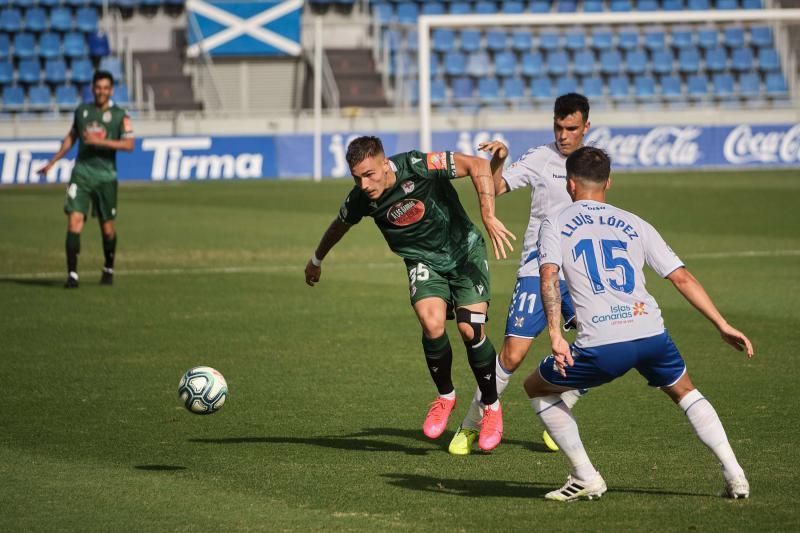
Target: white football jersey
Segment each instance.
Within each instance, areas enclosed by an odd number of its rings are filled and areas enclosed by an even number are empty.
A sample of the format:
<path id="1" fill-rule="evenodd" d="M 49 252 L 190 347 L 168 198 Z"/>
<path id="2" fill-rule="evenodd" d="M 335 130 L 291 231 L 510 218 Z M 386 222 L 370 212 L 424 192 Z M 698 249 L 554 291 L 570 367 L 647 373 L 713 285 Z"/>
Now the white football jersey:
<path id="1" fill-rule="evenodd" d="M 582 347 L 591 347 L 649 337 L 663 333 L 664 325 L 658 304 L 646 290 L 643 269 L 645 263 L 663 278 L 684 264 L 651 225 L 637 216 L 608 204 L 581 199 L 545 221 L 541 227 L 539 248 L 541 264 L 551 263 L 559 266 L 564 275 L 577 315 L 578 331 L 575 345 Z"/>
<path id="2" fill-rule="evenodd" d="M 544 219 L 559 212 L 572 202 L 566 190 L 566 171 L 565 166 L 566 158 L 558 150 L 554 142 L 530 149 L 502 173 L 510 191 L 527 186 L 531 186 L 531 203 L 528 226 L 525 233 L 518 277 L 539 275 L 539 264 L 537 258 L 537 243 L 541 224 Z"/>

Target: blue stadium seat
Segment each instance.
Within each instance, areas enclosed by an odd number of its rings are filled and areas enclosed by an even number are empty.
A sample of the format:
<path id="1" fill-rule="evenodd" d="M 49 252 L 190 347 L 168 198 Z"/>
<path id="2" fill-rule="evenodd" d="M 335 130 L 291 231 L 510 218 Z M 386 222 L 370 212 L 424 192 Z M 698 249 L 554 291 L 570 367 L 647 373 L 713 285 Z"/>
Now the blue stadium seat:
<path id="1" fill-rule="evenodd" d="M 459 76 L 465 74 L 466 70 L 466 57 L 463 53 L 457 52 L 450 52 L 445 55 L 443 67 L 445 74 L 452 76 Z"/>
<path id="2" fill-rule="evenodd" d="M 600 51 L 610 49 L 613 44 L 613 35 L 611 30 L 606 27 L 596 27 L 592 30 L 591 37 L 591 47 Z"/>
<path id="3" fill-rule="evenodd" d="M 591 76 L 589 77 L 583 78 L 581 86 L 581 93 L 591 100 L 594 99 L 603 99 L 603 83 L 602 79 L 596 76 Z"/>
<path id="4" fill-rule="evenodd" d="M 403 39 L 405 42 L 406 47 L 408 51 L 418 51 L 418 32 L 414 29 L 408 31 Z M 91 49 L 91 43 L 90 46 Z"/>
<path id="5" fill-rule="evenodd" d="M 727 68 L 727 53 L 725 49 L 721 47 L 715 47 L 717 48 L 708 49 L 705 54 L 706 69 L 711 72 L 724 72 Z"/>
<path id="6" fill-rule="evenodd" d="M 740 75 L 738 81 L 738 94 L 747 99 L 756 99 L 761 97 L 761 84 L 759 76 L 751 71 Z"/>
<path id="7" fill-rule="evenodd" d="M 775 98 L 783 98 L 788 96 L 788 88 L 784 77 L 781 72 L 769 72 L 765 78 L 765 95 Z"/>
<path id="8" fill-rule="evenodd" d="M 539 77 L 534 77 L 531 81 L 531 96 L 534 101 L 541 103 L 550 102 L 554 96 L 552 83 L 549 77 L 545 76 L 541 76 Z"/>
<path id="9" fill-rule="evenodd" d="M 41 33 L 46 30 L 48 26 L 47 15 L 44 9 L 40 7 L 35 7 L 27 10 L 25 14 L 25 22 L 24 22 L 26 31 L 37 33 Z"/>
<path id="10" fill-rule="evenodd" d="M 584 49 L 579 51 L 574 55 L 573 62 L 573 69 L 575 73 L 583 76 L 592 74 L 595 70 L 595 56 L 591 49 Z"/>
<path id="11" fill-rule="evenodd" d="M 11 50 L 10 41 L 8 35 L 0 33 L 0 60 L 4 60 L 11 55 Z"/>
<path id="12" fill-rule="evenodd" d="M 455 50 L 455 33 L 453 30 L 440 28 L 432 30 L 432 35 L 431 46 L 433 51 L 445 53 Z"/>
<path id="13" fill-rule="evenodd" d="M 673 48 L 681 49 L 693 47 L 695 46 L 694 37 L 695 33 L 691 28 L 684 26 L 677 26 L 672 29 L 671 34 L 671 44 Z"/>
<path id="14" fill-rule="evenodd" d="M 377 20 L 379 24 L 384 25 L 389 24 L 393 20 L 394 16 L 394 10 L 392 5 L 387 3 L 372 3 L 372 10 L 373 16 Z"/>
<path id="15" fill-rule="evenodd" d="M 637 76 L 634 80 L 634 92 L 638 101 L 651 101 L 655 99 L 656 93 L 656 84 L 654 79 L 650 76 Z"/>
<path id="16" fill-rule="evenodd" d="M 639 0 L 637 4 L 637 11 L 645 11 L 650 12 L 659 10 L 658 0 Z"/>
<path id="17" fill-rule="evenodd" d="M 34 6 L 35 2 L 34 0 L 9 0 L 6 2 L 22 9 L 28 9 Z"/>
<path id="18" fill-rule="evenodd" d="M 739 9 L 738 0 L 716 0 L 716 8 L 720 10 L 732 10 Z"/>
<path id="19" fill-rule="evenodd" d="M 94 58 L 103 57 L 110 55 L 110 44 L 107 35 L 101 31 L 97 31 L 99 32 L 91 33 L 87 36 L 87 40 L 89 49 L 89 55 Z"/>
<path id="20" fill-rule="evenodd" d="M 40 85 L 29 88 L 28 93 L 28 109 L 35 110 L 41 111 L 50 109 L 52 105 L 52 101 L 50 89 L 45 86 Z"/>
<path id="21" fill-rule="evenodd" d="M 14 67 L 12 63 L 6 60 L 0 60 L 0 86 L 10 85 L 14 79 Z"/>
<path id="22" fill-rule="evenodd" d="M 519 52 L 529 52 L 533 47 L 533 38 L 531 32 L 526 30 L 520 30 L 511 32 L 512 41 L 511 46 L 512 50 Z"/>
<path id="23" fill-rule="evenodd" d="M 460 50 L 464 52 L 476 52 L 481 49 L 481 34 L 479 30 L 473 29 L 465 29 L 460 32 Z"/>
<path id="24" fill-rule="evenodd" d="M 44 77 L 44 81 L 49 84 L 56 85 L 64 83 L 67 81 L 67 69 L 65 61 L 62 59 L 50 59 L 45 62 Z"/>
<path id="25" fill-rule="evenodd" d="M 469 2 L 465 2 L 453 2 L 450 4 L 449 13 L 452 14 L 472 14 L 472 8 Z"/>
<path id="26" fill-rule="evenodd" d="M 613 50 L 607 50 L 602 52 L 600 56 L 600 73 L 607 75 L 618 74 L 621 70 L 622 59 L 620 53 L 615 49 Z"/>
<path id="27" fill-rule="evenodd" d="M 55 33 L 43 33 L 39 39 L 39 56 L 44 59 L 52 59 L 63 56 L 62 44 L 60 35 Z"/>
<path id="28" fill-rule="evenodd" d="M 70 7 L 75 10 L 85 5 L 87 0 L 62 0 L 62 3 Z M 144 4 L 148 0 L 140 0 L 140 3 Z M 159 4 L 163 1 L 161 0 L 157 0 Z"/>
<path id="29" fill-rule="evenodd" d="M 155 9 L 159 8 L 162 4 L 162 0 L 139 0 L 139 7 L 143 7 L 148 8 Z M 337 3 L 343 3 L 341 4 L 347 3 L 343 0 L 335 2 Z M 68 1 L 79 2 L 83 0 L 66 0 Z"/>
<path id="30" fill-rule="evenodd" d="M 76 32 L 73 32 L 65 34 L 63 46 L 64 46 L 64 55 L 69 58 L 76 58 L 88 56 L 88 46 L 84 34 Z"/>
<path id="31" fill-rule="evenodd" d="M 419 14 L 417 4 L 413 3 L 403 3 L 398 5 L 396 13 L 398 22 L 401 24 L 416 24 L 417 20 Z"/>
<path id="32" fill-rule="evenodd" d="M 576 30 L 570 30 L 565 33 L 565 46 L 568 50 L 573 51 L 577 51 L 585 49 L 586 47 L 585 31 L 582 29 L 578 29 Z"/>
<path id="33" fill-rule="evenodd" d="M 622 75 L 620 76 L 613 76 L 608 79 L 608 94 L 611 99 L 617 102 L 622 102 L 630 98 L 630 85 L 627 76 Z"/>
<path id="34" fill-rule="evenodd" d="M 625 61 L 625 71 L 629 74 L 644 74 L 647 68 L 647 57 L 644 51 L 640 50 L 632 50 L 625 53 L 624 63 Z"/>
<path id="35" fill-rule="evenodd" d="M 482 78 L 478 80 L 478 96 L 481 103 L 486 104 L 496 103 L 500 101 L 500 92 L 497 78 L 493 77 L 488 77 L 486 78 Z"/>
<path id="36" fill-rule="evenodd" d="M 753 55 L 750 48 L 736 48 L 731 53 L 731 69 L 736 72 L 743 72 L 752 70 L 753 66 Z"/>
<path id="37" fill-rule="evenodd" d="M 452 80 L 451 88 L 453 100 L 457 102 L 462 102 L 472 100 L 474 97 L 474 85 L 472 79 L 468 77 L 457 77 Z"/>
<path id="38" fill-rule="evenodd" d="M 695 73 L 699 71 L 700 65 L 700 55 L 697 48 L 686 48 L 679 51 L 678 60 L 678 70 L 683 74 Z"/>
<path id="39" fill-rule="evenodd" d="M 71 81 L 74 83 L 81 84 L 90 83 L 92 80 L 94 70 L 91 61 L 88 59 L 74 59 L 71 64 Z"/>
<path id="40" fill-rule="evenodd" d="M 673 56 L 671 50 L 667 49 L 653 51 L 651 58 L 652 71 L 659 74 L 671 74 L 673 71 Z"/>
<path id="41" fill-rule="evenodd" d="M 474 5 L 475 13 L 480 14 L 497 14 L 498 10 L 495 2 L 480 0 Z"/>
<path id="42" fill-rule="evenodd" d="M 76 19 L 75 21 L 77 30 L 86 33 L 91 33 L 97 31 L 98 22 L 98 18 L 96 9 L 91 7 L 85 7 L 77 10 L 76 15 Z"/>
<path id="43" fill-rule="evenodd" d="M 508 41 L 508 34 L 503 30 L 491 30 L 486 33 L 486 45 L 488 49 L 493 52 L 500 52 L 506 50 Z"/>
<path id="44" fill-rule="evenodd" d="M 541 53 L 537 51 L 530 51 L 525 53 L 524 53 L 521 59 L 521 72 L 524 76 L 529 78 L 541 76 L 544 72 L 544 62 Z"/>
<path id="45" fill-rule="evenodd" d="M 739 27 L 730 27 L 723 30 L 723 42 L 727 47 L 732 48 L 739 48 L 744 46 L 744 32 L 743 28 Z"/>
<path id="46" fill-rule="evenodd" d="M 79 98 L 75 86 L 71 85 L 61 85 L 56 88 L 55 93 L 55 98 L 56 106 L 61 110 L 72 110 L 79 104 Z"/>
<path id="47" fill-rule="evenodd" d="M 446 13 L 445 6 L 442 2 L 425 2 L 422 6 L 420 13 L 423 15 L 438 15 Z"/>
<path id="48" fill-rule="evenodd" d="M 514 75 L 516 68 L 516 58 L 513 52 L 501 52 L 496 54 L 494 59 L 495 69 L 495 74 L 500 77 L 510 77 Z"/>
<path id="49" fill-rule="evenodd" d="M 763 7 L 762 0 L 742 0 L 742 8 L 745 9 L 762 9 Z"/>
<path id="50" fill-rule="evenodd" d="M 469 55 L 467 60 L 466 73 L 471 76 L 480 78 L 488 76 L 490 72 L 490 65 L 489 58 L 486 52 L 478 52 Z"/>
<path id="51" fill-rule="evenodd" d="M 20 61 L 17 70 L 17 78 L 20 83 L 28 85 L 40 84 L 41 76 L 39 61 L 38 59 L 26 59 Z"/>
<path id="52" fill-rule="evenodd" d="M 557 50 L 546 53 L 546 69 L 547 73 L 553 76 L 561 76 L 567 73 L 567 71 L 569 64 L 569 59 L 567 53 L 561 50 Z"/>
<path id="53" fill-rule="evenodd" d="M 548 13 L 551 11 L 551 5 L 549 0 L 531 0 L 529 7 L 530 12 L 539 14 Z"/>
<path id="54" fill-rule="evenodd" d="M 587 13 L 591 13 L 600 12 L 604 11 L 604 6 L 602 0 L 584 0 L 583 5 L 583 11 Z"/>
<path id="55" fill-rule="evenodd" d="M 630 12 L 633 8 L 631 0 L 610 0 L 610 10 L 613 12 Z"/>
<path id="56" fill-rule="evenodd" d="M 550 28 L 548 29 L 543 29 L 539 34 L 539 48 L 546 51 L 558 50 L 563 47 L 561 34 L 559 30 Z"/>
<path id="57" fill-rule="evenodd" d="M 623 50 L 631 50 L 639 48 L 639 41 L 640 37 L 638 29 L 634 27 L 623 27 L 619 29 L 618 36 L 618 47 Z"/>
<path id="58" fill-rule="evenodd" d="M 559 13 L 573 13 L 577 11 L 577 2 L 574 0 L 558 0 L 558 3 L 556 5 L 556 11 Z"/>
<path id="59" fill-rule="evenodd" d="M 114 78 L 115 82 L 121 80 L 123 77 L 122 66 L 121 62 L 117 57 L 109 56 L 102 59 L 99 64 L 99 70 L 107 71 L 112 74 L 113 79 Z"/>
<path id="60" fill-rule="evenodd" d="M 709 0 L 688 0 L 687 5 L 688 10 L 708 10 L 711 8 Z"/>
<path id="61" fill-rule="evenodd" d="M 3 88 L 2 97 L 3 108 L 10 111 L 21 110 L 24 108 L 25 102 L 25 93 L 22 87 L 16 86 L 7 86 Z"/>
<path id="62" fill-rule="evenodd" d="M 33 34 L 25 32 L 21 33 L 14 34 L 13 40 L 14 56 L 20 59 L 28 59 L 33 58 L 36 54 L 36 40 Z"/>
<path id="63" fill-rule="evenodd" d="M 431 77 L 435 77 L 439 76 L 443 69 L 442 68 L 441 62 L 439 59 L 439 55 L 435 53 L 431 53 L 429 58 L 430 72 Z"/>
<path id="64" fill-rule="evenodd" d="M 39 0 L 38 3 L 39 5 L 48 9 L 51 9 L 55 7 L 60 5 L 61 1 L 62 0 Z"/>
<path id="65" fill-rule="evenodd" d="M 440 105 L 445 103 L 446 97 L 446 85 L 444 80 L 439 79 L 431 80 L 430 89 L 430 95 L 431 103 L 435 105 Z"/>
<path id="66" fill-rule="evenodd" d="M 121 10 L 133 10 L 140 5 L 140 0 L 115 0 L 116 6 Z"/>
<path id="67" fill-rule="evenodd" d="M 718 31 L 714 28 L 702 28 L 697 32 L 698 44 L 701 48 L 706 49 L 714 48 L 718 46 L 719 38 Z"/>
<path id="68" fill-rule="evenodd" d="M 684 0 L 663 0 L 662 5 L 662 9 L 665 11 L 679 11 L 684 10 Z"/>
<path id="69" fill-rule="evenodd" d="M 750 43 L 757 47 L 771 47 L 773 43 L 772 29 L 768 26 L 755 26 L 750 29 Z"/>
<path id="70" fill-rule="evenodd" d="M 505 99 L 513 103 L 521 102 L 525 97 L 525 88 L 523 80 L 519 78 L 507 78 L 503 80 L 502 87 Z"/>
<path id="71" fill-rule="evenodd" d="M 780 70 L 780 60 L 777 51 L 773 48 L 760 48 L 758 51 L 758 67 L 762 72 L 775 71 Z"/>
<path id="72" fill-rule="evenodd" d="M 6 8 L 1 10 L 0 11 L 0 30 L 10 33 L 16 33 L 22 31 L 23 27 L 23 22 L 21 13 L 18 9 L 10 8 Z"/>
<path id="73" fill-rule="evenodd" d="M 712 92 L 716 99 L 727 100 L 734 97 L 734 81 L 732 76 L 727 73 L 715 73 L 712 77 Z"/>
<path id="74" fill-rule="evenodd" d="M 708 78 L 703 74 L 694 74 L 687 77 L 687 96 L 692 99 L 699 100 L 705 99 L 708 95 Z"/>
<path id="75" fill-rule="evenodd" d="M 505 14 L 519 14 L 524 13 L 524 6 L 523 2 L 514 0 L 509 0 L 501 3 L 501 12 Z"/>
<path id="76" fill-rule="evenodd" d="M 666 38 L 664 30 L 652 29 L 644 32 L 644 44 L 647 49 L 652 51 L 661 49 L 665 48 Z"/>
<path id="77" fill-rule="evenodd" d="M 51 31 L 57 31 L 63 33 L 70 31 L 72 28 L 72 14 L 70 9 L 66 7 L 55 7 L 50 14 L 50 27 Z"/>
<path id="78" fill-rule="evenodd" d="M 681 81 L 679 77 L 675 75 L 668 75 L 662 77 L 660 80 L 660 92 L 662 97 L 666 100 L 674 101 L 682 99 L 683 97 Z"/>
<path id="79" fill-rule="evenodd" d="M 560 95 L 577 92 L 578 88 L 578 84 L 576 79 L 572 77 L 564 76 L 558 78 L 556 84 L 556 94 Z"/>

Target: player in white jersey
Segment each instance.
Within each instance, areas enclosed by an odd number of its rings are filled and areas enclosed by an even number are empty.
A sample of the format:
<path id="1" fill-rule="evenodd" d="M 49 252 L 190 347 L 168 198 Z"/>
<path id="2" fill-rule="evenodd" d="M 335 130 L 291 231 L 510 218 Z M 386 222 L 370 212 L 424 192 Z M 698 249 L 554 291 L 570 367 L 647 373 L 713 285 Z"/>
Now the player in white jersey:
<path id="1" fill-rule="evenodd" d="M 537 414 L 552 437 L 568 457 L 573 468 L 564 487 L 546 494 L 547 499 L 563 501 L 600 497 L 606 490 L 606 483 L 590 461 L 581 441 L 575 419 L 560 395 L 569 390 L 596 387 L 614 380 L 634 367 L 652 386 L 661 388 L 685 413 L 699 438 L 716 456 L 722 464 L 726 495 L 733 498 L 748 498 L 749 484 L 732 450 L 722 425 L 713 407 L 693 385 L 681 355 L 667 332 L 657 303 L 646 290 L 643 267 L 646 263 L 660 276 L 669 280 L 684 297 L 717 327 L 724 341 L 753 357 L 752 345 L 745 335 L 728 324 L 703 288 L 650 224 L 633 214 L 605 203 L 605 193 L 609 185 L 610 159 L 601 149 L 586 146 L 574 152 L 567 160 L 567 189 L 574 203 L 544 222 L 539 233 L 541 292 L 553 351 L 526 380 L 525 387 Z M 576 309 L 578 334 L 574 344 L 570 347 L 560 332 L 560 302 L 559 270 L 563 272 Z"/>
<path id="2" fill-rule="evenodd" d="M 547 324 L 539 295 L 539 270 L 537 243 L 541 222 L 548 216 L 558 212 L 572 202 L 565 188 L 566 175 L 565 162 L 567 157 L 582 145 L 584 136 L 589 130 L 589 100 L 584 96 L 573 92 L 558 97 L 554 104 L 554 142 L 531 148 L 508 168 L 504 168 L 508 150 L 504 143 L 497 141 L 481 144 L 478 148 L 492 154 L 491 166 L 497 195 L 528 187 L 531 191 L 531 204 L 516 283 L 509 308 L 503 346 L 498 356 L 496 368 L 496 383 L 498 395 L 504 391 L 513 373 L 523 361 L 533 341 L 543 330 Z M 448 448 L 450 453 L 456 455 L 468 455 L 478 435 L 481 418 L 480 403 L 480 391 L 477 390 L 465 417 Z M 563 285 L 562 299 L 565 324 L 574 324 L 574 313 L 566 286 Z M 583 391 L 572 391 L 564 395 L 564 401 L 573 406 Z M 553 451 L 559 449 L 545 431 L 543 438 L 546 445 Z"/>

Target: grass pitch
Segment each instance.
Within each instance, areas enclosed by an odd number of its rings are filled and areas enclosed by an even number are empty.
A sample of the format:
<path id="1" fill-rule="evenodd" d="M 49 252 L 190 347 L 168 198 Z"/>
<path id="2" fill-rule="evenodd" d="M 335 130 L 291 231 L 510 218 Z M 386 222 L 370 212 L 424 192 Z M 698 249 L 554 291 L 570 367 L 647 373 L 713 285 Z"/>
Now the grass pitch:
<path id="1" fill-rule="evenodd" d="M 445 450 L 475 388 L 462 347 L 455 341 L 454 376 L 461 400 L 443 438 L 429 442 L 420 432 L 424 414 L 435 393 L 421 354 L 419 327 L 408 304 L 405 270 L 368 219 L 352 230 L 324 262 L 322 283 L 311 289 L 303 283 L 303 267 L 348 190 L 348 181 L 148 184 L 121 186 L 117 275 L 114 288 L 97 286 L 102 263 L 99 230 L 91 221 L 83 232 L 79 291 L 64 291 L 62 186 L 0 189 L 0 365 L 3 385 L 0 422 L 0 531 L 448 531 L 797 530 L 798 430 L 796 424 L 797 344 L 800 274 L 800 183 L 796 171 L 743 173 L 642 174 L 617 176 L 608 200 L 651 221 L 704 284 L 727 318 L 755 341 L 756 357 L 750 361 L 721 342 L 713 329 L 668 283 L 651 276 L 648 288 L 660 302 L 668 328 L 687 361 L 692 378 L 719 413 L 752 486 L 751 500 L 734 502 L 716 497 L 723 480 L 713 457 L 694 436 L 681 411 L 634 373 L 592 392 L 574 408 L 588 452 L 608 482 L 609 491 L 600 501 L 563 504 L 543 501 L 542 494 L 562 484 L 569 468 L 562 454 L 547 453 L 540 441 L 541 428 L 520 386 L 547 350 L 547 339 L 538 341 L 504 397 L 505 441 L 492 453 L 451 458 Z M 175 391 L 182 372 L 201 363 L 221 370 L 230 385 L 230 399 L 220 413 L 205 417 L 191 415 L 179 406 Z M 488 332 L 499 348 L 519 250 L 510 261 L 492 262 L 493 304 Z M 498 215 L 522 239 L 527 218 L 529 194 L 518 192 L 498 199 Z M 474 220 L 479 220 L 471 186 L 463 179 L 457 187 Z"/>

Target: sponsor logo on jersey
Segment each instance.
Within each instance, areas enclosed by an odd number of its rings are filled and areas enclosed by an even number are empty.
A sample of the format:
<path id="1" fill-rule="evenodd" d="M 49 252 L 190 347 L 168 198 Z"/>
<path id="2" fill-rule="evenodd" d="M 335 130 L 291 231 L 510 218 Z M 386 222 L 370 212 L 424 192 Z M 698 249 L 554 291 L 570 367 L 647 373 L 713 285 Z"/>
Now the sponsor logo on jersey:
<path id="1" fill-rule="evenodd" d="M 553 173 L 552 177 L 554 178 L 552 179 L 566 180 L 566 176 L 565 174 L 563 175 Z"/>
<path id="2" fill-rule="evenodd" d="M 85 128 L 85 132 L 90 138 L 97 139 L 101 140 L 106 138 L 107 134 L 106 128 L 102 124 L 95 121 L 91 121 Z"/>
<path id="3" fill-rule="evenodd" d="M 623 304 L 611 305 L 608 313 L 596 315 L 592 316 L 591 321 L 595 324 L 602 324 L 607 323 L 611 325 L 617 325 L 631 322 L 634 315 L 634 310 L 630 306 Z"/>
<path id="4" fill-rule="evenodd" d="M 446 152 L 434 152 L 427 154 L 427 168 L 430 170 L 444 170 L 446 163 Z"/>
<path id="5" fill-rule="evenodd" d="M 107 110 L 107 111 L 104 112 L 102 116 L 102 121 L 107 123 L 111 121 L 112 120 L 112 116 L 111 112 Z"/>
<path id="6" fill-rule="evenodd" d="M 514 326 L 515 328 L 519 328 L 523 327 L 525 317 L 523 316 L 518 316 L 514 317 Z"/>
<path id="7" fill-rule="evenodd" d="M 405 191 L 406 194 L 410 194 L 414 189 L 416 185 L 412 182 L 410 181 L 406 181 L 401 184 L 401 188 Z"/>
<path id="8" fill-rule="evenodd" d="M 395 226 L 402 227 L 413 224 L 421 220 L 425 213 L 425 204 L 420 200 L 410 198 L 395 203 L 389 209 L 387 213 L 387 220 Z"/>
<path id="9" fill-rule="evenodd" d="M 410 159 L 412 164 L 416 164 L 422 161 L 422 159 L 421 158 L 411 157 Z"/>
<path id="10" fill-rule="evenodd" d="M 643 302 L 638 302 L 634 304 L 633 309 L 633 315 L 636 316 L 646 315 L 648 314 L 646 310 L 646 304 Z"/>

